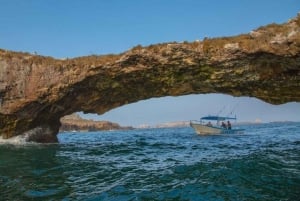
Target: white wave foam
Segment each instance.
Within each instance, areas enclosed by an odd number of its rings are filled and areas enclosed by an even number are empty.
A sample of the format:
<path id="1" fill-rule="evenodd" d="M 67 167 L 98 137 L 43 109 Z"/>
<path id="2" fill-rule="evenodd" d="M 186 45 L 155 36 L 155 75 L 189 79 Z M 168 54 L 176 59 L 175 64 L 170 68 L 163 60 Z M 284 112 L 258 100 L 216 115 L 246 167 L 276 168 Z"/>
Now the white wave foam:
<path id="1" fill-rule="evenodd" d="M 28 136 L 25 134 L 21 135 L 20 135 L 6 139 L 2 139 L 4 138 L 1 136 L 0 137 L 0 144 L 25 144 L 29 143 L 27 139 L 28 139 Z"/>

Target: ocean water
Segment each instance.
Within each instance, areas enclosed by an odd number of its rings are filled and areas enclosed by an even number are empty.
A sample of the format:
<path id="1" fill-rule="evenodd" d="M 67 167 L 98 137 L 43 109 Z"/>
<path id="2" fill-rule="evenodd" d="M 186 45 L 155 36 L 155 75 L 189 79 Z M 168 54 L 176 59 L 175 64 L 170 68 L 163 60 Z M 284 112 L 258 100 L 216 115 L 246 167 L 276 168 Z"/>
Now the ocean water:
<path id="1" fill-rule="evenodd" d="M 21 145 L 7 144 L 0 144 L 0 200 L 108 200 L 112 201 L 143 200 L 183 200 L 204 201 L 211 200 L 216 201 L 241 200 L 288 200 L 295 201 L 300 200 L 300 123 L 283 123 L 279 124 L 266 124 L 243 126 L 246 130 L 245 134 L 237 135 L 199 136 L 195 134 L 192 128 L 149 129 L 125 131 L 115 131 L 80 133 L 59 133 L 60 144 L 25 144 Z"/>

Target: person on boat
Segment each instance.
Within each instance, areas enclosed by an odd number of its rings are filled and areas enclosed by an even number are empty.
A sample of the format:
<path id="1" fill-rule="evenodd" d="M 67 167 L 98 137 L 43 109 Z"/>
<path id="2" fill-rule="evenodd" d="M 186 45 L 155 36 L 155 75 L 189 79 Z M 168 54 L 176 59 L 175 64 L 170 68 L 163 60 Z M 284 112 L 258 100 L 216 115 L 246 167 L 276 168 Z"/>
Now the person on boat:
<path id="1" fill-rule="evenodd" d="M 212 126 L 211 122 L 209 122 L 205 125 L 209 126 Z"/>
<path id="2" fill-rule="evenodd" d="M 223 121 L 221 124 L 221 127 L 226 129 L 226 125 Z"/>
<path id="3" fill-rule="evenodd" d="M 227 121 L 227 129 L 231 130 L 231 125 L 230 121 Z"/>

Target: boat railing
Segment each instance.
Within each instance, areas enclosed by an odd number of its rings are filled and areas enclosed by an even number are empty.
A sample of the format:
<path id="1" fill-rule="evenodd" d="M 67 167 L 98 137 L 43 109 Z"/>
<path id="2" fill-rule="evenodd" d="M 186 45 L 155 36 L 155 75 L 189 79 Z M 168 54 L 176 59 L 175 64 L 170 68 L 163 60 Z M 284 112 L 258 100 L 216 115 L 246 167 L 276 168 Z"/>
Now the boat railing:
<path id="1" fill-rule="evenodd" d="M 208 123 L 208 121 L 198 120 L 190 120 L 190 124 L 193 124 L 191 123 L 195 124 L 208 125 L 206 126 L 217 127 L 213 125 Z"/>
<path id="2" fill-rule="evenodd" d="M 204 122 L 200 120 L 201 121 L 197 120 L 190 120 L 190 123 L 203 124 Z"/>
<path id="3" fill-rule="evenodd" d="M 210 123 L 210 121 L 202 120 L 190 120 L 190 124 L 198 124 L 208 126 L 214 128 L 219 128 L 223 129 L 224 128 L 220 126 L 218 122 L 214 123 Z"/>

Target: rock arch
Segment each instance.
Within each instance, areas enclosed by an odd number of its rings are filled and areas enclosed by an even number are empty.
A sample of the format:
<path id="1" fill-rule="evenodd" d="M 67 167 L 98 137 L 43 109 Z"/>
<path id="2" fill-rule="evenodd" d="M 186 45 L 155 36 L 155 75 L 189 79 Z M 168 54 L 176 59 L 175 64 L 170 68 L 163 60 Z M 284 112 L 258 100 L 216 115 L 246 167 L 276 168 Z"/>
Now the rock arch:
<path id="1" fill-rule="evenodd" d="M 223 93 L 235 96 L 246 96 L 255 97 L 274 104 L 278 104 L 293 101 L 300 101 L 300 15 L 294 19 L 281 25 L 273 24 L 262 27 L 247 34 L 231 37 L 208 39 L 192 42 L 155 44 L 147 47 L 137 46 L 128 51 L 118 55 L 92 56 L 81 57 L 72 59 L 57 59 L 27 53 L 23 53 L 0 50 L 0 133 L 4 139 L 23 134 L 27 136 L 27 141 L 48 142 L 57 142 L 56 135 L 60 126 L 59 117 L 78 111 L 90 112 L 101 114 L 113 108 L 126 104 L 153 97 L 172 96 L 201 93 Z"/>

